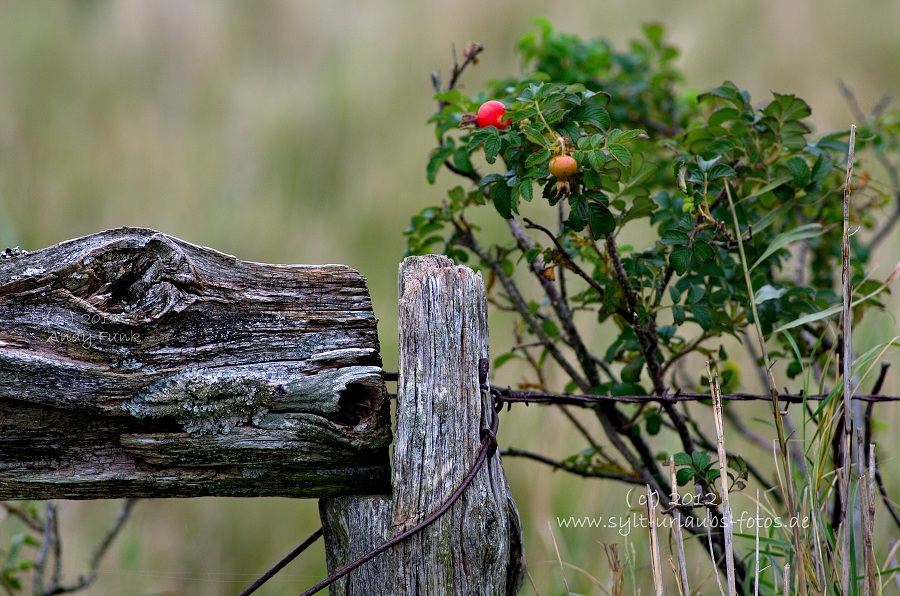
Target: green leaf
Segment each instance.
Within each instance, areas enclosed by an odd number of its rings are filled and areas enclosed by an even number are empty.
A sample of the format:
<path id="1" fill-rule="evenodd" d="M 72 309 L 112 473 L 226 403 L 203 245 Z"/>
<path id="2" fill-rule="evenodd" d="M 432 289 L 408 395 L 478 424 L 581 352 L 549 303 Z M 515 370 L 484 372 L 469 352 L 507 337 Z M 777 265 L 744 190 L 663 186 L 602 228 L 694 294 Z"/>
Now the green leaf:
<path id="1" fill-rule="evenodd" d="M 610 116 L 604 105 L 609 100 L 605 94 L 597 93 L 586 99 L 582 102 L 581 106 L 572 112 L 571 119 L 584 123 L 590 124 L 601 130 L 605 130 L 609 128 L 611 121 Z"/>
<path id="2" fill-rule="evenodd" d="M 693 305 L 691 308 L 691 312 L 699 325 L 705 330 L 710 329 L 715 325 L 712 313 L 707 307 L 699 305 Z"/>
<path id="3" fill-rule="evenodd" d="M 708 262 L 714 260 L 715 257 L 715 253 L 711 245 L 702 241 L 695 241 L 692 246 L 694 255 L 700 262 Z"/>
<path id="4" fill-rule="evenodd" d="M 803 366 L 801 362 L 795 360 L 790 362 L 787 368 L 786 373 L 789 379 L 793 379 L 803 372 Z"/>
<path id="5" fill-rule="evenodd" d="M 523 179 L 517 186 L 517 191 L 526 201 L 530 202 L 533 197 L 533 188 L 531 179 Z"/>
<path id="6" fill-rule="evenodd" d="M 645 420 L 647 433 L 652 436 L 658 434 L 661 428 L 663 420 L 662 416 L 656 411 L 650 411 L 645 414 Z"/>
<path id="7" fill-rule="evenodd" d="M 784 247 L 790 244 L 801 240 L 818 237 L 825 233 L 826 229 L 821 224 L 815 223 L 809 223 L 783 233 L 775 237 L 769 244 L 765 251 L 749 269 L 752 270 L 774 253 Z"/>
<path id="8" fill-rule="evenodd" d="M 652 215 L 658 207 L 657 203 L 651 198 L 647 196 L 639 196 L 634 199 L 631 207 L 621 216 L 620 225 L 623 225 L 629 221 Z"/>
<path id="9" fill-rule="evenodd" d="M 811 109 L 808 104 L 804 101 L 791 94 L 785 94 L 773 93 L 775 99 L 762 111 L 767 115 L 777 119 L 780 122 L 787 122 L 801 119 L 811 115 Z"/>
<path id="10" fill-rule="evenodd" d="M 617 129 L 610 132 L 608 137 L 610 142 L 623 143 L 636 138 L 648 138 L 647 134 L 644 130 L 638 129 L 623 131 Z"/>
<path id="11" fill-rule="evenodd" d="M 690 468 L 679 468 L 676 473 L 676 482 L 678 486 L 684 486 L 692 480 L 694 476 L 694 471 Z"/>
<path id="12" fill-rule="evenodd" d="M 790 171 L 793 177 L 794 183 L 801 188 L 807 186 L 811 179 L 811 172 L 809 166 L 803 158 L 799 156 L 792 156 L 786 163 L 786 165 Z"/>
<path id="13" fill-rule="evenodd" d="M 707 175 L 709 181 L 721 178 L 732 178 L 738 176 L 734 169 L 726 164 L 715 164 L 709 171 Z"/>
<path id="14" fill-rule="evenodd" d="M 470 153 L 473 151 L 484 142 L 487 137 L 491 135 L 490 128 L 477 130 L 470 134 L 467 143 L 467 149 Z"/>
<path id="15" fill-rule="evenodd" d="M 670 296 L 672 300 L 673 304 L 679 303 L 681 299 L 681 291 L 675 286 L 670 286 L 669 289 Z"/>
<path id="16" fill-rule="evenodd" d="M 448 191 L 448 196 L 450 200 L 452 206 L 456 208 L 461 207 L 464 203 L 466 199 L 466 192 L 463 187 L 459 185 Z"/>
<path id="17" fill-rule="evenodd" d="M 587 202 L 583 196 L 574 194 L 569 197 L 570 210 L 567 224 L 573 231 L 578 232 L 582 231 L 588 224 L 588 207 Z"/>
<path id="18" fill-rule="evenodd" d="M 559 331 L 558 327 L 555 322 L 550 319 L 546 319 L 542 321 L 541 326 L 542 330 L 552 339 L 555 338 L 559 335 Z"/>
<path id="19" fill-rule="evenodd" d="M 492 173 L 484 176 L 479 182 L 479 188 L 483 188 L 489 185 L 499 181 L 505 181 L 504 175 L 497 173 Z"/>
<path id="20" fill-rule="evenodd" d="M 494 206 L 500 215 L 505 219 L 512 219 L 513 203 L 511 189 L 505 183 L 497 182 L 492 185 L 490 195 Z"/>
<path id="21" fill-rule="evenodd" d="M 684 452 L 680 452 L 673 455 L 673 461 L 676 466 L 687 466 L 692 465 L 692 458 L 688 453 Z"/>
<path id="22" fill-rule="evenodd" d="M 676 325 L 682 325 L 685 320 L 685 312 L 684 308 L 680 305 L 675 304 L 672 308 L 673 319 Z"/>
<path id="23" fill-rule="evenodd" d="M 705 296 L 706 292 L 705 287 L 698 285 L 693 285 L 689 287 L 686 303 L 692 305 L 698 303 Z"/>
<path id="24" fill-rule="evenodd" d="M 680 230 L 673 228 L 671 228 L 663 232 L 661 239 L 662 244 L 667 245 L 677 245 L 682 246 L 686 245 L 690 242 L 690 238 L 688 234 Z"/>
<path id="25" fill-rule="evenodd" d="M 692 464 L 694 468 L 698 470 L 702 470 L 707 467 L 710 461 L 710 457 L 707 452 L 698 450 L 692 453 Z"/>
<path id="26" fill-rule="evenodd" d="M 494 129 L 494 133 L 487 137 L 484 142 L 484 149 L 485 157 L 488 163 L 491 164 L 495 163 L 498 154 L 502 145 L 501 137 L 497 133 L 497 129 Z M 489 127 L 484 130 L 489 130 L 494 127 Z"/>
<path id="27" fill-rule="evenodd" d="M 703 153 L 704 156 L 713 157 L 720 156 L 726 151 L 733 148 L 734 146 L 733 142 L 726 138 L 720 137 L 711 142 L 704 148 Z"/>
<path id="28" fill-rule="evenodd" d="M 708 178 L 711 171 L 713 167 L 721 158 L 721 156 L 717 156 L 713 158 L 709 159 L 705 159 L 699 156 L 696 157 L 697 164 L 699 167 L 700 171 L 706 173 Z M 702 177 L 697 180 L 702 182 L 703 178 Z"/>
<path id="29" fill-rule="evenodd" d="M 776 288 L 770 284 L 766 284 L 757 291 L 754 296 L 754 303 L 758 305 L 764 302 L 771 300 L 778 299 L 787 292 L 787 288 Z"/>
<path id="30" fill-rule="evenodd" d="M 551 157 L 551 152 L 549 148 L 545 148 L 535 153 L 532 153 L 526 160 L 525 164 L 526 168 L 531 168 L 539 164 L 548 164 Z"/>
<path id="31" fill-rule="evenodd" d="M 838 303 L 819 312 L 800 317 L 773 330 L 771 334 L 773 334 L 799 326 L 833 316 L 842 311 L 842 304 Z M 878 289 L 856 300 L 852 300 L 851 307 L 855 307 L 872 298 L 883 291 L 887 287 L 881 284 Z"/>
<path id="32" fill-rule="evenodd" d="M 600 150 L 594 150 L 586 152 L 587 159 L 588 157 L 588 162 L 593 169 L 598 171 L 602 169 L 606 162 L 606 155 Z"/>
<path id="33" fill-rule="evenodd" d="M 753 230 L 754 234 L 758 234 L 774 222 L 779 220 L 790 211 L 794 206 L 790 203 L 783 203 L 768 211 L 760 220 L 753 224 Z"/>
<path id="34" fill-rule="evenodd" d="M 591 231 L 595 238 L 599 238 L 615 230 L 615 219 L 607 206 L 595 201 L 590 201 L 588 204 L 588 221 Z"/>
<path id="35" fill-rule="evenodd" d="M 645 363 L 643 356 L 636 356 L 624 366 L 621 372 L 621 378 L 623 382 L 635 383 L 639 382 L 642 368 Z"/>
<path id="36" fill-rule="evenodd" d="M 523 360 L 523 357 L 518 354 L 513 352 L 509 352 L 501 355 L 495 359 L 492 368 L 495 370 L 499 368 L 504 364 L 509 361 L 515 359 Z"/>
<path id="37" fill-rule="evenodd" d="M 717 126 L 727 122 L 738 121 L 740 118 L 740 113 L 737 109 L 729 107 L 718 109 L 711 114 L 708 120 L 709 126 Z"/>
<path id="38" fill-rule="evenodd" d="M 607 149 L 614 159 L 625 166 L 630 166 L 632 157 L 631 153 L 624 145 L 617 143 L 611 143 L 607 145 Z"/>
<path id="39" fill-rule="evenodd" d="M 451 145 L 444 145 L 444 146 L 437 148 L 430 156 L 427 166 L 427 179 L 430 184 L 434 184 L 435 182 L 437 173 L 454 151 L 454 147 Z"/>
<path id="40" fill-rule="evenodd" d="M 757 197 L 772 191 L 793 179 L 790 175 L 787 175 L 773 180 L 769 183 L 762 186 L 742 198 L 741 201 Z"/>
<path id="41" fill-rule="evenodd" d="M 523 259 L 530 263 L 539 255 L 543 252 L 541 248 L 536 247 L 528 250 L 524 252 L 520 258 L 520 260 Z"/>
<path id="42" fill-rule="evenodd" d="M 707 93 L 702 94 L 697 98 L 699 102 L 703 102 L 715 97 L 724 99 L 736 107 L 743 110 L 750 110 L 751 108 L 749 93 L 736 87 L 734 83 L 730 81 L 726 82 Z"/>
<path id="43" fill-rule="evenodd" d="M 537 125 L 529 125 L 520 127 L 521 132 L 533 143 L 545 147 L 549 147 L 551 143 L 547 138 L 543 136 L 543 127 L 539 124 Z"/>
<path id="44" fill-rule="evenodd" d="M 678 275 L 682 275 L 686 272 L 690 264 L 692 257 L 692 250 L 688 247 L 680 246 L 675 248 L 670 255 L 670 264 Z"/>
<path id="45" fill-rule="evenodd" d="M 447 103 L 458 104 L 463 103 L 463 97 L 459 90 L 455 89 L 441 91 L 435 94 L 433 99 L 437 101 L 442 101 Z"/>
<path id="46" fill-rule="evenodd" d="M 826 158 L 824 154 L 820 154 L 815 161 L 811 171 L 811 181 L 816 182 L 820 181 L 826 177 L 834 168 L 832 162 Z"/>

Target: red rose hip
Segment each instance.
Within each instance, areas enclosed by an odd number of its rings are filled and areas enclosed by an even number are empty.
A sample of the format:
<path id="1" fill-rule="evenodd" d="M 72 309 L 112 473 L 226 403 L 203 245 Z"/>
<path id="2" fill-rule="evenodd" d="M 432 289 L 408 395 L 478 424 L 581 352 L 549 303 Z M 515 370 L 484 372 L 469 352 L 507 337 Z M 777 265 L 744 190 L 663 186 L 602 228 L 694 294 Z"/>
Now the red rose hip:
<path id="1" fill-rule="evenodd" d="M 511 124 L 511 120 L 502 120 L 502 117 L 506 111 L 506 107 L 502 102 L 495 100 L 491 100 L 481 105 L 477 111 L 476 122 L 479 128 L 484 128 L 488 126 L 493 126 L 501 130 L 505 129 Z"/>

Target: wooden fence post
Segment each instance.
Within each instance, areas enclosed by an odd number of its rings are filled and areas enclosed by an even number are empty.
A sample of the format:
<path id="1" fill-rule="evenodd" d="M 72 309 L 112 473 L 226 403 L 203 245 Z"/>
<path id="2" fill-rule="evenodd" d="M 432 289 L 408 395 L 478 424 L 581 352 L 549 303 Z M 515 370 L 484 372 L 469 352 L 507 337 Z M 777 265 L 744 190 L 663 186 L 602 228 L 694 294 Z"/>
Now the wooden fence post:
<path id="1" fill-rule="evenodd" d="M 481 276 L 439 255 L 407 258 L 400 267 L 400 362 L 392 475 L 393 498 L 341 497 L 319 500 L 330 573 L 421 521 L 443 504 L 470 470 L 481 446 L 480 429 L 490 426 L 492 401 L 479 385 L 479 360 L 488 357 L 488 335 L 484 284 Z M 380 555 L 331 586 L 331 595 L 417 594 L 440 595 L 516 595 L 525 575 L 519 518 L 497 455 L 488 460 L 466 492 L 444 516 L 415 536 Z"/>

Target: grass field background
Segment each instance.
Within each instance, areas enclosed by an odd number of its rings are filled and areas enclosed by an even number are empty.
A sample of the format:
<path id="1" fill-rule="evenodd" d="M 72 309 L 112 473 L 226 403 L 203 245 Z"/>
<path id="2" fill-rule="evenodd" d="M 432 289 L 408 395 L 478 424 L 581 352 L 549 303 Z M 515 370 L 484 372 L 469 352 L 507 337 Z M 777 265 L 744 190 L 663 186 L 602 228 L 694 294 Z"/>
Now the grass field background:
<path id="1" fill-rule="evenodd" d="M 425 122 L 434 109 L 429 71 L 449 72 L 452 45 L 478 40 L 488 49 L 463 82 L 470 89 L 519 69 L 514 46 L 534 16 L 547 15 L 561 31 L 608 38 L 621 46 L 648 22 L 662 22 L 681 52 L 686 89 L 701 91 L 730 78 L 761 103 L 771 90 L 795 93 L 810 102 L 817 131 L 848 127 L 853 119 L 836 86 L 840 78 L 854 90 L 866 110 L 886 92 L 900 93 L 900 2 L 819 0 L 718 2 L 477 2 L 473 0 L 406 2 L 384 0 L 319 2 L 120 1 L 44 2 L 6 0 L 0 4 L 0 245 L 32 250 L 104 229 L 125 225 L 148 227 L 249 260 L 282 263 L 343 263 L 359 269 L 370 281 L 387 370 L 396 370 L 396 273 L 405 243 L 402 234 L 411 213 L 441 200 L 450 176 L 442 173 L 435 188 L 425 182 L 425 163 L 435 138 Z M 103 567 L 92 594 L 220 595 L 236 593 L 319 526 L 315 501 L 276 499 L 197 499 L 143 501 Z M 643 541 L 643 534 L 555 527 L 556 517 L 629 514 L 624 488 L 552 473 L 538 464 L 511 460 L 504 463 L 523 518 L 530 571 L 540 595 L 565 593 L 549 522 L 564 561 L 603 580 L 609 576 L 601 542 Z M 521 407 L 502 415 L 500 443 L 563 457 L 581 448 L 556 410 Z M 74 580 L 119 503 L 62 503 L 65 573 Z M 325 576 L 321 544 L 276 577 L 260 594 L 296 594 Z M 885 341 L 898 332 L 896 297 L 890 309 L 863 322 L 856 338 L 863 346 Z M 896 453 L 897 407 L 880 406 L 878 438 L 883 453 Z M 586 575 L 570 568 L 565 572 L 572 592 L 601 593 Z M 883 250 L 882 278 L 900 255 L 896 233 Z M 491 321 L 496 354 L 509 340 L 504 320 Z M 639 584 L 646 586 L 646 559 L 639 554 L 634 570 Z M 885 393 L 900 392 L 897 357 Z M 513 385 L 519 380 L 515 369 L 503 369 L 496 382 Z M 900 495 L 900 478 L 888 473 L 891 494 Z M 708 568 L 706 557 L 695 549 L 696 567 Z M 897 456 L 892 454 L 884 469 L 897 469 Z"/>

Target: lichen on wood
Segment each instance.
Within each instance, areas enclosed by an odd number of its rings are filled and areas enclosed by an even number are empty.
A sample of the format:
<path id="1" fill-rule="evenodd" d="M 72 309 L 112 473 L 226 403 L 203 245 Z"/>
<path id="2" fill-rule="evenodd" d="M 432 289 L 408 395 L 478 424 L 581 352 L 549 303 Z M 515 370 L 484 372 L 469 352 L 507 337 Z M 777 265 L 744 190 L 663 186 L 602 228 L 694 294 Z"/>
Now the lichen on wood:
<path id="1" fill-rule="evenodd" d="M 248 262 L 147 229 L 120 228 L 73 240 L 34 252 L 5 251 L 0 259 L 0 499 L 156 497 L 221 495 L 318 497 L 347 494 L 375 494 L 389 491 L 387 451 L 391 436 L 375 320 L 364 277 L 342 265 L 267 265 Z"/>

